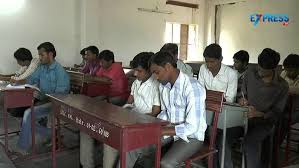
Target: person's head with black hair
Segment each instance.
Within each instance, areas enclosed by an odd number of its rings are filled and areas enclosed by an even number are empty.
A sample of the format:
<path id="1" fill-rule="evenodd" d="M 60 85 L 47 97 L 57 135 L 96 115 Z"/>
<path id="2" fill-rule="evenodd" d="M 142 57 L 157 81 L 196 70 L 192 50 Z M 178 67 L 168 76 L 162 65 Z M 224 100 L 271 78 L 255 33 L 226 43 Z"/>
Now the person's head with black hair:
<path id="1" fill-rule="evenodd" d="M 236 70 L 240 73 L 242 73 L 247 69 L 249 61 L 249 56 L 248 52 L 244 50 L 239 50 L 241 51 L 236 52 L 233 57 L 234 61 L 234 65 L 233 65 Z"/>
<path id="2" fill-rule="evenodd" d="M 155 77 L 161 84 L 165 85 L 169 82 L 173 85 L 175 82 L 180 72 L 177 68 L 176 61 L 173 57 L 169 52 L 165 52 L 161 51 L 152 56 L 150 64 L 150 68 L 152 73 Z"/>
<path id="3" fill-rule="evenodd" d="M 107 69 L 115 62 L 114 57 L 114 53 L 112 51 L 108 50 L 104 50 L 100 52 L 99 57 L 101 60 L 101 66 L 105 69 Z"/>
<path id="4" fill-rule="evenodd" d="M 287 77 L 293 80 L 297 78 L 299 74 L 299 55 L 295 54 L 289 54 L 285 60 L 283 61 L 283 65 L 286 72 Z"/>
<path id="5" fill-rule="evenodd" d="M 88 62 L 92 62 L 96 61 L 99 55 L 99 49 L 95 46 L 90 46 L 86 48 L 85 51 L 85 57 L 87 61 Z"/>
<path id="6" fill-rule="evenodd" d="M 134 70 L 134 76 L 140 81 L 144 82 L 149 78 L 151 77 L 150 67 L 149 66 L 151 57 L 155 54 L 151 52 L 142 52 L 138 54 L 137 54 L 130 63 L 131 68 L 135 69 Z"/>
<path id="7" fill-rule="evenodd" d="M 50 42 L 43 42 L 45 43 L 40 44 L 37 48 L 41 63 L 42 64 L 52 64 L 54 62 L 56 55 L 56 51 L 54 45 Z"/>
<path id="8" fill-rule="evenodd" d="M 31 53 L 30 50 L 29 50 L 25 48 L 21 48 L 17 49 L 14 53 L 14 57 L 17 61 L 17 63 L 21 66 L 29 66 L 31 62 L 31 61 L 33 58 Z"/>
<path id="9" fill-rule="evenodd" d="M 86 60 L 86 48 L 83 48 L 80 52 L 80 54 L 83 60 Z"/>
<path id="10" fill-rule="evenodd" d="M 280 60 L 280 54 L 274 50 L 269 48 L 266 48 L 259 54 L 258 59 L 258 74 L 262 79 L 265 83 L 265 84 L 270 85 L 272 82 L 275 76 L 275 72 L 277 67 Z"/>
<path id="11" fill-rule="evenodd" d="M 222 58 L 222 49 L 219 45 L 214 43 L 215 44 L 211 44 L 205 48 L 203 55 L 204 56 L 206 65 L 209 70 L 213 75 L 217 75 L 221 67 Z"/>
<path id="12" fill-rule="evenodd" d="M 167 43 L 165 44 L 164 44 L 160 50 L 161 51 L 165 52 L 169 52 L 174 58 L 177 62 L 178 58 L 178 45 L 174 43 Z"/>

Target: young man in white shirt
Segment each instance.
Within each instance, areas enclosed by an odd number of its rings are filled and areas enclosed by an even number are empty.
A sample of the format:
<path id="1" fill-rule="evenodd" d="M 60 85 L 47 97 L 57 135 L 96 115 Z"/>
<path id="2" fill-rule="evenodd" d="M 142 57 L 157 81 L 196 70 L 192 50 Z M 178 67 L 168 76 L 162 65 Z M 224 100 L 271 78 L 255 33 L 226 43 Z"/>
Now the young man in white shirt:
<path id="1" fill-rule="evenodd" d="M 162 128 L 162 132 L 161 137 L 163 134 L 162 142 L 162 146 L 168 145 L 169 143 L 174 142 L 161 159 L 161 168 L 174 168 L 200 150 L 204 141 L 205 131 L 207 127 L 206 122 L 205 102 L 206 94 L 204 87 L 200 85 L 198 81 L 182 72 L 176 68 L 176 61 L 170 53 L 166 52 L 157 52 L 151 60 L 151 71 L 155 77 L 160 83 L 159 88 L 161 97 L 161 112 L 158 116 L 158 118 L 169 121 L 171 124 Z M 132 168 L 140 155 L 144 154 L 149 148 L 154 149 L 154 146 L 139 149 L 132 151 L 127 154 L 127 168 Z"/>
<path id="2" fill-rule="evenodd" d="M 21 66 L 19 70 L 14 73 L 16 74 L 6 75 L 0 75 L 0 76 L 5 77 L 7 77 L 7 81 L 10 77 L 10 82 L 13 83 L 17 83 L 15 82 L 23 80 L 25 79 L 31 75 L 37 68 L 40 64 L 39 58 L 33 58 L 31 53 L 30 50 L 29 50 L 25 48 L 18 48 L 14 53 L 14 57 L 19 65 Z"/>
<path id="3" fill-rule="evenodd" d="M 133 60 L 131 61 L 130 65 L 134 70 L 134 75 L 137 79 L 134 82 L 131 89 L 131 93 L 128 99 L 127 104 L 123 107 L 131 107 L 133 111 L 141 113 L 150 115 L 156 117 L 161 110 L 160 103 L 159 84 L 157 80 L 153 78 L 149 68 L 149 63 L 151 56 L 154 54 L 150 52 L 142 52 L 135 56 Z M 113 148 L 109 146 L 104 144 L 103 168 L 113 168 L 115 163 L 117 159 L 118 151 Z"/>
<path id="4" fill-rule="evenodd" d="M 162 48 L 161 47 L 160 51 L 169 52 L 174 58 L 176 62 L 177 66 L 176 68 L 180 70 L 182 72 L 186 74 L 191 77 L 193 77 L 193 71 L 191 66 L 187 64 L 186 64 L 181 60 L 178 58 L 178 45 L 173 43 L 167 43 L 165 44 L 164 44 Z"/>
<path id="5" fill-rule="evenodd" d="M 206 63 L 200 67 L 199 76 L 198 81 L 208 90 L 212 90 L 217 91 L 224 92 L 225 96 L 226 102 L 231 102 L 229 103 L 235 102 L 236 98 L 238 81 L 238 75 L 236 71 L 229 67 L 221 63 L 223 58 L 222 55 L 222 48 L 217 44 L 211 44 L 205 48 L 203 55 Z M 216 142 L 216 146 L 219 151 L 214 158 L 214 167 L 218 167 L 219 162 L 221 157 L 222 143 L 222 131 L 218 130 Z M 226 150 L 226 153 L 231 151 Z M 228 153 L 226 156 L 227 158 L 229 155 Z M 228 133 L 230 132 L 228 128 Z"/>
<path id="6" fill-rule="evenodd" d="M 222 55 L 222 48 L 217 44 L 211 44 L 205 48 L 203 55 L 205 59 L 205 64 L 203 64 L 200 68 L 198 81 L 208 90 L 211 90 L 223 92 L 225 93 L 225 96 L 226 102 L 235 102 L 237 92 L 238 76 L 237 72 L 231 68 L 221 63 L 223 58 Z"/>

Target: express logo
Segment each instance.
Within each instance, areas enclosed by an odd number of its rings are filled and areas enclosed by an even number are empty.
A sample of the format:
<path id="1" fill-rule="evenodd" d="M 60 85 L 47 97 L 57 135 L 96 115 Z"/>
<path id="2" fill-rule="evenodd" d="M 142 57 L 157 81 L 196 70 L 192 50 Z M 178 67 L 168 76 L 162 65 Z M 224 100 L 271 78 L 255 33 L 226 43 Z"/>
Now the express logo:
<path id="1" fill-rule="evenodd" d="M 255 28 L 260 22 L 260 24 L 265 23 L 280 23 L 284 26 L 288 26 L 289 22 L 289 16 L 286 14 L 267 14 L 269 13 L 262 14 L 258 14 L 254 13 L 256 14 L 251 14 L 250 16 L 250 20 L 253 24 Z"/>

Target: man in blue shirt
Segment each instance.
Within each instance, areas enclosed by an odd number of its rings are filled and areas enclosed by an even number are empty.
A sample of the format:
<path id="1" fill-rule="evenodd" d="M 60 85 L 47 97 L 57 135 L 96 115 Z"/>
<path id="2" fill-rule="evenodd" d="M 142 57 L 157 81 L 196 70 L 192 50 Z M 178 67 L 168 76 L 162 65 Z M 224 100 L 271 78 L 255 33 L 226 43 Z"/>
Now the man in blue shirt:
<path id="1" fill-rule="evenodd" d="M 45 95 L 46 94 L 52 94 L 56 93 L 67 94 L 70 88 L 70 81 L 68 75 L 64 69 L 55 59 L 56 55 L 56 51 L 54 46 L 51 42 L 46 42 L 41 44 L 37 47 L 40 60 L 41 64 L 33 74 L 28 78 L 27 77 L 26 83 L 37 86 L 41 90 L 38 97 L 39 101 L 34 107 L 35 119 L 38 120 L 43 117 L 47 117 L 51 109 L 51 104 Z M 26 154 L 31 144 L 31 110 L 30 108 L 25 111 L 23 118 L 22 126 L 18 143 L 18 152 L 22 154 Z M 43 127 L 39 125 L 36 125 L 36 132 L 41 135 L 45 136 L 49 136 L 51 134 L 51 130 L 49 128 Z"/>

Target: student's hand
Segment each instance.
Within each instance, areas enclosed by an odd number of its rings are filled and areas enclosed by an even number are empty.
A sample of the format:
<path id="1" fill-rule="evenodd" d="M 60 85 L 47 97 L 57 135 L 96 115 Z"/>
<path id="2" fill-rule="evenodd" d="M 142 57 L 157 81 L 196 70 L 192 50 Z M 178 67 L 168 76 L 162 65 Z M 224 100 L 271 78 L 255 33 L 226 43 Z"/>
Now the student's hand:
<path id="1" fill-rule="evenodd" d="M 10 83 L 15 84 L 13 83 L 17 83 L 17 80 L 16 80 L 12 78 L 10 79 Z"/>
<path id="2" fill-rule="evenodd" d="M 248 112 L 246 113 L 245 114 L 246 117 L 248 118 L 263 117 L 264 115 L 264 113 L 260 112 L 255 109 L 256 108 L 252 106 L 248 106 Z"/>
<path id="3" fill-rule="evenodd" d="M 244 98 L 240 98 L 238 101 L 238 103 L 242 106 L 248 106 L 248 100 Z"/>
<path id="4" fill-rule="evenodd" d="M 162 133 L 161 133 L 164 137 L 164 135 L 168 136 L 172 136 L 175 135 L 175 128 L 172 126 L 164 126 L 166 127 L 162 127 Z"/>

